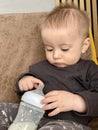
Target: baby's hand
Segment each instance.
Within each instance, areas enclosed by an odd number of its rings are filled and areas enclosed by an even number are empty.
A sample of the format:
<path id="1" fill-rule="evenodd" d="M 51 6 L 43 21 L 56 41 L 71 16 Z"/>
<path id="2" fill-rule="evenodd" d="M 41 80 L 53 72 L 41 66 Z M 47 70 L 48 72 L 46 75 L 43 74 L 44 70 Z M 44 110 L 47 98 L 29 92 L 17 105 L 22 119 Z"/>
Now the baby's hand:
<path id="1" fill-rule="evenodd" d="M 73 102 L 74 98 L 74 94 L 71 93 L 66 91 L 55 91 L 57 90 L 49 92 L 45 95 L 45 97 L 42 101 L 41 103 L 44 104 L 48 104 L 43 106 L 45 107 L 41 108 L 44 110 L 49 110 L 53 109 L 53 111 L 49 113 L 48 117 L 49 116 L 53 116 L 61 112 L 64 112 L 69 111 L 73 109 L 73 104 L 74 100 Z"/>
<path id="2" fill-rule="evenodd" d="M 42 109 L 45 110 L 49 110 L 53 109 L 54 110 L 47 115 L 49 116 L 53 116 L 61 112 L 73 111 L 71 110 L 76 111 L 82 113 L 88 112 L 87 111 L 87 105 L 85 101 L 80 95 L 74 94 L 70 92 L 64 91 L 55 91 L 57 90 L 49 92 L 45 95 L 45 98 L 40 102 L 43 104 L 47 104 L 45 105 L 44 105 Z"/>
<path id="3" fill-rule="evenodd" d="M 43 85 L 43 82 L 39 79 L 36 78 L 32 76 L 27 76 L 23 77 L 20 81 L 19 79 L 19 84 L 18 82 L 20 90 L 23 91 L 32 90 L 30 89 L 36 88 L 40 85 Z"/>

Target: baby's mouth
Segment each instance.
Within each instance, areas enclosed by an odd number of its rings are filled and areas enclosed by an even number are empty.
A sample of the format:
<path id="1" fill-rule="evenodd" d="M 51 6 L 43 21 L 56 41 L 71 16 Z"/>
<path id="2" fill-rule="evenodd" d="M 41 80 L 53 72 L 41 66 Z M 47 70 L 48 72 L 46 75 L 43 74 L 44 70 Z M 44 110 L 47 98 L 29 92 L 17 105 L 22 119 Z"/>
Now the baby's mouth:
<path id="1" fill-rule="evenodd" d="M 54 65 L 58 67 L 64 67 L 64 64 L 59 62 L 55 62 Z"/>

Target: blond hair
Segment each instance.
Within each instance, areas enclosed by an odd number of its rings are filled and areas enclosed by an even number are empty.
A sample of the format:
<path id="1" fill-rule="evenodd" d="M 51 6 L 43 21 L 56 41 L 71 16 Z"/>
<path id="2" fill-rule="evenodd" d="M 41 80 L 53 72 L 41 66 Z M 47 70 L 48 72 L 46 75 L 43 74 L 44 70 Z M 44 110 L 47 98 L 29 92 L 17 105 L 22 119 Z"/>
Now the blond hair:
<path id="1" fill-rule="evenodd" d="M 83 11 L 78 9 L 78 8 L 73 5 L 61 5 L 57 7 L 53 9 L 54 10 L 50 12 L 46 17 L 43 22 L 41 26 L 41 29 L 47 28 L 51 28 L 50 27 L 52 28 L 69 27 L 71 27 L 69 28 L 74 27 L 71 29 L 76 28 L 78 29 L 78 33 L 84 37 L 84 38 L 88 37 L 89 33 L 89 19 L 86 12 Z"/>

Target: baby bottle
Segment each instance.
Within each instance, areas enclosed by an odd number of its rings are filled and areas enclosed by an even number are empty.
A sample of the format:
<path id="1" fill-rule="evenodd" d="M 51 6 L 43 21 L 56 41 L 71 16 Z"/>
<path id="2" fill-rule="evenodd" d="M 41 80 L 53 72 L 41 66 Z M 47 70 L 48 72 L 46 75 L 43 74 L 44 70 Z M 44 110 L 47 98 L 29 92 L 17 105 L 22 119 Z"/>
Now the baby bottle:
<path id="1" fill-rule="evenodd" d="M 43 105 L 40 102 L 44 97 L 42 90 L 44 86 L 40 85 L 36 90 L 32 90 L 24 93 L 21 99 L 21 101 L 19 107 L 18 113 L 14 121 L 10 126 L 8 130 L 36 130 L 38 124 L 40 120 L 44 113 L 45 112 L 41 110 L 43 109 L 41 109 Z"/>

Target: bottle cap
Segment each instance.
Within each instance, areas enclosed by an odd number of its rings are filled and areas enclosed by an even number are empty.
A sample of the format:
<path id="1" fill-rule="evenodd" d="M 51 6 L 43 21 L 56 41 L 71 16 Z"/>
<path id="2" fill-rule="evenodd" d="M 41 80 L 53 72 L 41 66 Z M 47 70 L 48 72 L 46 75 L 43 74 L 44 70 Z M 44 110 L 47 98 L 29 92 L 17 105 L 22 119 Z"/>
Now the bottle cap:
<path id="1" fill-rule="evenodd" d="M 37 89 L 25 92 L 22 97 L 21 100 L 22 101 L 23 101 L 31 105 L 35 106 L 39 108 L 42 108 L 43 105 L 40 103 L 41 101 L 44 97 L 43 92 L 42 94 L 42 90 L 44 86 L 40 85 L 39 85 Z"/>

